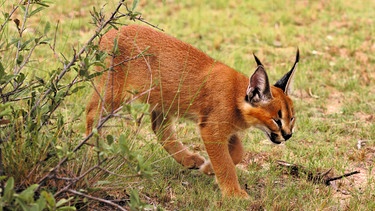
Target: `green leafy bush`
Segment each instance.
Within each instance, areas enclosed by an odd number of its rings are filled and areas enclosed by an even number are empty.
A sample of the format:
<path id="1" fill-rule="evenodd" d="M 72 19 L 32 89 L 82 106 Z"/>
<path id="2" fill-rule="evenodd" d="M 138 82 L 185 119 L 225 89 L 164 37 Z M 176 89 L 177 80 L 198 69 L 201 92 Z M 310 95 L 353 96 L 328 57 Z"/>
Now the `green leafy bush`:
<path id="1" fill-rule="evenodd" d="M 69 101 L 81 92 L 96 77 L 106 71 L 104 63 L 107 54 L 98 50 L 97 39 L 109 29 L 117 26 L 122 18 L 126 17 L 132 20 L 142 20 L 139 13 L 135 11 L 138 1 L 133 1 L 132 9 L 125 8 L 126 12 L 120 12 L 126 5 L 124 0 L 120 1 L 110 16 L 106 19 L 103 9 L 98 10 L 94 7 L 92 13 L 93 28 L 97 27 L 93 34 L 78 50 L 73 46 L 69 54 L 58 51 L 59 40 L 57 34 L 59 24 L 48 21 L 42 22 L 37 26 L 29 24 L 29 20 L 34 18 L 39 19 L 43 16 L 43 11 L 50 9 L 51 2 L 42 0 L 23 0 L 11 5 L 3 1 L 4 8 L 0 29 L 0 50 L 1 54 L 0 65 L 0 173 L 3 178 L 3 189 L 0 205 L 6 209 L 23 210 L 76 210 L 72 206 L 81 201 L 86 202 L 91 199 L 107 203 L 122 209 L 118 204 L 88 194 L 97 192 L 98 188 L 93 188 L 92 184 L 100 189 L 108 176 L 117 174 L 110 169 L 118 169 L 118 160 L 127 160 L 125 167 L 133 171 L 136 177 L 150 177 L 152 173 L 147 162 L 136 152 L 132 150 L 130 133 L 125 133 L 117 137 L 110 135 L 106 137 L 99 136 L 97 132 L 115 113 L 113 112 L 102 118 L 93 133 L 83 139 L 80 133 L 73 129 L 72 124 L 81 119 L 83 109 L 78 112 L 71 112 L 71 116 L 64 115 L 67 109 L 61 107 L 67 105 Z M 126 110 L 130 116 L 137 117 L 134 110 L 130 105 L 126 105 Z M 91 71 L 97 66 L 102 67 L 103 71 Z M 40 59 L 40 57 L 52 57 L 52 61 Z M 83 198 L 80 200 L 71 196 L 72 194 Z M 135 204 L 143 205 L 138 200 Z"/>

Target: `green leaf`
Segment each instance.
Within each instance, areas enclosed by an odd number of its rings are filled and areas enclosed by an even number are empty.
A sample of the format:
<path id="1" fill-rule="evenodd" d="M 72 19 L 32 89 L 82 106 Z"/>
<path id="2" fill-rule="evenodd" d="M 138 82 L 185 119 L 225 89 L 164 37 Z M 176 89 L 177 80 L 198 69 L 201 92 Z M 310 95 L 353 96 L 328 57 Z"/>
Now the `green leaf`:
<path id="1" fill-rule="evenodd" d="M 15 178 L 11 177 L 7 180 L 4 190 L 4 194 L 3 196 L 5 201 L 10 202 L 12 201 L 14 192 L 14 179 Z"/>
<path id="2" fill-rule="evenodd" d="M 19 66 L 23 61 L 23 56 L 21 55 L 19 55 L 16 61 L 16 62 Z"/>
<path id="3" fill-rule="evenodd" d="M 6 21 L 9 17 L 9 13 L 5 12 L 7 13 L 3 13 L 4 18 Z"/>
<path id="4" fill-rule="evenodd" d="M 88 76 L 87 77 L 88 80 L 94 78 L 103 74 L 103 72 L 96 72 L 92 74 L 91 74 Z"/>
<path id="5" fill-rule="evenodd" d="M 47 203 L 50 206 L 48 207 L 54 208 L 56 207 L 56 203 L 55 199 L 51 193 L 44 191 L 42 191 L 41 194 L 45 199 Z"/>
<path id="6" fill-rule="evenodd" d="M 110 146 L 114 141 L 114 137 L 113 136 L 109 134 L 108 136 L 107 134 L 106 140 L 107 138 L 107 142 Z"/>
<path id="7" fill-rule="evenodd" d="M 27 208 L 27 211 L 41 211 L 44 209 L 40 207 L 39 204 L 33 204 Z"/>
<path id="8" fill-rule="evenodd" d="M 19 73 L 15 79 L 15 80 L 17 83 L 21 83 L 24 82 L 25 78 L 26 78 L 25 73 L 24 75 L 21 71 L 21 73 Z"/>
<path id="9" fill-rule="evenodd" d="M 38 184 L 35 184 L 31 185 L 26 189 L 20 193 L 17 197 L 23 201 L 28 203 L 32 203 L 34 201 L 33 196 L 34 198 L 34 192 L 39 185 Z"/>
<path id="10" fill-rule="evenodd" d="M 28 211 L 29 209 L 26 203 L 22 200 L 18 198 L 16 198 L 15 201 L 16 205 L 19 205 L 22 209 L 24 211 Z"/>
<path id="11" fill-rule="evenodd" d="M 117 55 L 119 51 L 118 48 L 118 38 L 116 37 L 114 41 L 114 43 L 112 51 L 114 54 L 115 55 Z"/>
<path id="12" fill-rule="evenodd" d="M 78 92 L 79 90 L 84 88 L 86 86 L 79 86 L 75 87 L 75 88 L 71 90 L 71 94 Z"/>
<path id="13" fill-rule="evenodd" d="M 45 208 L 47 203 L 45 198 L 43 197 L 39 197 L 39 198 L 36 202 L 37 206 L 38 204 L 39 210 L 44 210 L 44 208 Z"/>
<path id="14" fill-rule="evenodd" d="M 136 8 L 139 2 L 138 0 L 133 0 L 132 9 L 133 12 Z"/>
<path id="15" fill-rule="evenodd" d="M 0 63 L 0 79 L 2 75 L 6 73 L 5 72 L 4 70 L 5 70 L 1 62 Z"/>
<path id="16" fill-rule="evenodd" d="M 74 211 L 77 209 L 75 207 L 71 206 L 63 206 L 65 207 L 61 207 L 56 210 L 60 211 Z"/>
<path id="17" fill-rule="evenodd" d="M 51 27 L 50 21 L 49 23 L 47 20 L 47 22 L 44 29 L 44 33 L 45 35 L 50 31 Z"/>
<path id="18" fill-rule="evenodd" d="M 41 11 L 45 9 L 44 7 L 38 7 L 38 8 L 34 10 L 29 13 L 28 17 L 30 17 Z"/>
<path id="19" fill-rule="evenodd" d="M 37 4 L 45 7 L 49 7 L 50 6 L 46 3 L 48 2 L 38 1 L 37 1 Z"/>
<path id="20" fill-rule="evenodd" d="M 6 179 L 8 177 L 6 176 L 0 176 L 0 181 L 2 181 Z"/>
<path id="21" fill-rule="evenodd" d="M 121 149 L 123 153 L 128 154 L 129 150 L 129 149 L 126 142 L 126 138 L 123 134 L 121 135 L 120 135 L 119 139 L 120 149 Z"/>
<path id="22" fill-rule="evenodd" d="M 28 40 L 23 43 L 22 44 L 19 49 L 20 51 L 25 50 L 25 49 L 28 45 L 30 43 L 33 41 L 36 41 L 34 40 L 36 39 L 32 38 Z"/>
<path id="23" fill-rule="evenodd" d="M 67 199 L 64 199 L 64 198 L 60 200 L 56 203 L 56 207 L 59 207 L 67 203 L 73 199 L 75 197 L 71 197 Z"/>

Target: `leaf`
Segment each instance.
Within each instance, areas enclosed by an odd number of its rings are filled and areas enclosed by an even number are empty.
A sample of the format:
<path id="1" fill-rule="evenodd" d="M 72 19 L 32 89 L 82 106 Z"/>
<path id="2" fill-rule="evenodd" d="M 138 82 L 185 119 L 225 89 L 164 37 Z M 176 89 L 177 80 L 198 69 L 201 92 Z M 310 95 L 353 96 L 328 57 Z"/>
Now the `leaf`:
<path id="1" fill-rule="evenodd" d="M 60 211 L 74 211 L 77 209 L 75 207 L 71 206 L 63 206 L 65 207 L 61 207 L 56 210 Z"/>
<path id="2" fill-rule="evenodd" d="M 11 177 L 7 180 L 4 190 L 4 194 L 3 196 L 5 201 L 10 202 L 11 202 L 13 197 L 14 191 L 14 179 L 15 178 Z"/>
<path id="3" fill-rule="evenodd" d="M 23 83 L 26 77 L 24 73 L 23 75 L 22 71 L 21 73 L 19 73 L 15 79 L 16 82 L 19 83 Z"/>
<path id="4" fill-rule="evenodd" d="M 75 88 L 71 90 L 71 94 L 78 92 L 79 90 L 84 88 L 86 86 L 79 86 L 75 87 Z"/>
<path id="5" fill-rule="evenodd" d="M 4 18 L 6 21 L 9 17 L 9 13 L 5 12 L 6 13 L 3 13 Z"/>
<path id="6" fill-rule="evenodd" d="M 36 202 L 37 206 L 38 204 L 39 210 L 44 210 L 44 208 L 45 208 L 47 203 L 45 198 L 43 197 L 39 197 L 39 198 Z"/>
<path id="7" fill-rule="evenodd" d="M 139 2 L 138 0 L 133 0 L 132 9 L 133 12 L 136 8 Z"/>
<path id="8" fill-rule="evenodd" d="M 44 9 L 46 8 L 43 7 L 38 7 L 38 8 L 29 13 L 28 17 L 30 17 L 43 10 Z"/>
<path id="9" fill-rule="evenodd" d="M 130 154 L 129 153 L 129 148 L 127 143 L 126 142 L 126 137 L 122 134 L 121 136 L 120 134 L 119 140 L 120 148 L 122 152 L 126 155 Z"/>
<path id="10" fill-rule="evenodd" d="M 0 63 L 0 79 L 2 75 L 6 73 L 5 72 L 4 70 L 5 70 L 1 62 Z"/>
<path id="11" fill-rule="evenodd" d="M 44 209 L 40 207 L 39 204 L 33 204 L 27 208 L 27 211 L 41 211 Z"/>
<path id="12" fill-rule="evenodd" d="M 107 134 L 106 140 L 107 138 L 107 142 L 110 146 L 114 141 L 114 137 L 113 136 L 109 134 L 108 136 Z"/>
<path id="13" fill-rule="evenodd" d="M 16 200 L 16 206 L 18 204 L 22 209 L 24 211 L 28 211 L 29 210 L 27 204 L 25 202 L 18 198 L 16 198 L 15 202 Z"/>
<path id="14" fill-rule="evenodd" d="M 46 3 L 48 2 L 38 1 L 37 1 L 37 4 L 45 7 L 49 7 L 50 6 Z"/>
<path id="15" fill-rule="evenodd" d="M 47 20 L 47 22 L 44 29 L 44 33 L 45 35 L 50 31 L 51 27 L 50 21 L 49 23 Z"/>
<path id="16" fill-rule="evenodd" d="M 55 199 L 51 193 L 44 191 L 42 191 L 41 194 L 45 199 L 47 203 L 50 206 L 48 207 L 54 208 L 56 207 L 56 203 Z"/>
<path id="17" fill-rule="evenodd" d="M 59 207 L 65 204 L 73 199 L 75 197 L 71 197 L 67 199 L 64 199 L 64 198 L 60 200 L 56 203 L 56 207 Z"/>
<path id="18" fill-rule="evenodd" d="M 103 72 L 98 72 L 91 74 L 87 76 L 87 78 L 88 80 L 94 78 L 103 74 Z"/>
<path id="19" fill-rule="evenodd" d="M 19 66 L 23 61 L 23 56 L 21 55 L 19 55 L 16 61 L 16 62 Z"/>
<path id="20" fill-rule="evenodd" d="M 39 185 L 38 184 L 35 184 L 31 185 L 26 189 L 20 193 L 17 197 L 17 198 L 22 199 L 22 201 L 29 203 L 33 202 L 34 201 L 33 196 L 34 198 L 34 192 Z"/>
<path id="21" fill-rule="evenodd" d="M 32 38 L 23 43 L 22 44 L 19 49 L 20 51 L 25 50 L 25 49 L 28 45 L 30 43 L 33 41 L 36 41 L 34 40 L 36 39 Z"/>
<path id="22" fill-rule="evenodd" d="M 114 54 L 115 55 L 117 55 L 119 51 L 118 46 L 118 38 L 116 37 L 114 41 L 114 43 L 112 51 Z"/>
<path id="23" fill-rule="evenodd" d="M 13 20 L 16 25 L 16 26 L 19 31 L 20 27 L 20 20 L 16 18 L 16 19 Z"/>

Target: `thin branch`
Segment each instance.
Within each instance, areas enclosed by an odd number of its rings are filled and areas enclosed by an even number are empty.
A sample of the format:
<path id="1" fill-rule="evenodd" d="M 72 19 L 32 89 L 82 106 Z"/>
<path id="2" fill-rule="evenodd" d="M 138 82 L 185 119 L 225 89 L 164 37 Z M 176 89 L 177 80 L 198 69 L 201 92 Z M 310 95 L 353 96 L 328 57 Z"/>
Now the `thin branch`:
<path id="1" fill-rule="evenodd" d="M 72 189 L 68 189 L 67 191 L 73 194 L 88 198 L 94 200 L 105 203 L 117 208 L 118 209 L 124 211 L 126 211 L 126 209 L 121 206 L 117 204 L 112 202 L 113 201 L 106 200 L 102 198 L 95 197 L 87 194 L 82 193 Z"/>
<path id="2" fill-rule="evenodd" d="M 340 176 L 333 177 L 329 177 L 328 175 L 331 171 L 333 169 L 329 169 L 328 171 L 321 173 L 319 172 L 315 173 L 311 171 L 309 171 L 305 168 L 303 166 L 279 160 L 276 162 L 281 166 L 286 167 L 290 170 L 289 174 L 298 177 L 300 176 L 300 173 L 307 175 L 307 180 L 311 181 L 315 183 L 319 183 L 324 184 L 328 186 L 330 185 L 330 182 L 337 180 L 354 175 L 360 173 L 359 171 L 350 172 Z"/>
<path id="3" fill-rule="evenodd" d="M 130 16 L 133 21 L 137 20 L 146 24 L 161 31 L 165 31 L 164 30 L 153 24 L 149 22 L 144 20 L 141 16 L 141 14 L 137 15 L 139 16 L 134 15 L 133 11 L 129 9 L 127 5 L 125 4 L 126 9 L 128 12 L 127 14 L 123 14 L 119 17 Z"/>
<path id="4" fill-rule="evenodd" d="M 23 69 L 26 64 L 28 64 L 31 57 L 36 47 L 40 45 L 40 43 L 36 43 L 36 44 L 32 46 L 30 50 L 29 49 L 28 54 L 23 61 L 19 66 L 17 72 L 14 74 L 17 74 Z M 40 36 L 42 37 L 37 38 L 37 39 L 41 40 L 40 39 L 44 37 L 45 36 Z"/>
<path id="5" fill-rule="evenodd" d="M 78 53 L 74 55 L 70 62 L 64 66 L 63 70 L 60 73 L 55 80 L 56 86 L 58 83 L 76 62 L 79 58 L 79 56 L 83 54 L 90 43 L 92 43 L 95 38 L 97 38 L 102 30 L 115 19 L 115 16 L 119 11 L 125 0 L 120 0 L 115 10 L 111 15 L 107 21 L 106 21 L 97 28 L 94 34 L 83 46 Z M 52 87 L 47 90 L 44 93 L 40 98 L 35 104 L 31 110 L 29 114 L 33 113 L 40 104 L 53 90 L 53 88 Z"/>
<path id="6" fill-rule="evenodd" d="M 1 32 L 5 26 L 11 19 L 12 16 L 19 7 L 20 6 L 15 6 L 11 12 L 10 12 L 8 17 L 5 19 L 3 24 L 1 24 L 0 29 Z M 20 4 L 25 0 L 20 0 L 18 4 Z"/>
<path id="7" fill-rule="evenodd" d="M 91 172 L 99 167 L 102 163 L 106 161 L 107 159 L 102 160 L 104 161 L 98 161 L 100 162 L 96 165 L 90 168 L 83 173 L 77 177 L 75 178 L 71 178 L 71 182 L 68 184 L 63 188 L 54 194 L 54 197 L 56 197 L 60 195 L 62 193 L 67 191 L 70 187 L 71 186 Z"/>
<path id="8" fill-rule="evenodd" d="M 19 37 L 21 38 L 23 37 L 23 33 L 25 29 L 27 19 L 30 5 L 30 0 L 28 0 L 27 3 L 25 10 L 24 18 L 20 29 L 19 30 Z M 17 49 L 15 58 L 16 64 L 14 68 L 14 73 L 15 75 L 19 73 L 20 69 L 18 64 L 17 66 L 17 63 L 19 56 L 21 44 L 21 39 L 20 39 L 17 44 Z"/>
<path id="9" fill-rule="evenodd" d="M 351 176 L 355 174 L 359 174 L 361 172 L 359 171 L 355 171 L 353 172 L 347 173 L 343 175 L 339 176 L 326 179 L 325 183 L 328 187 L 330 184 L 330 182 L 341 179 L 347 177 Z"/>
<path id="10" fill-rule="evenodd" d="M 66 156 L 52 169 L 43 177 L 39 180 L 38 184 L 43 184 L 47 179 L 51 178 L 52 175 L 55 174 L 56 170 L 63 164 L 68 161 L 68 156 Z M 92 131 L 88 136 L 81 141 L 72 151 L 73 153 L 77 151 L 92 137 L 94 133 Z M 97 128 L 99 130 L 102 126 L 103 128 L 104 123 L 108 121 L 112 116 L 114 114 L 110 114 L 104 118 L 100 123 Z M 38 188 L 41 187 L 40 185 Z"/>
<path id="11" fill-rule="evenodd" d="M 52 178 L 54 177 L 55 173 L 60 167 L 62 165 L 66 162 L 68 161 L 68 156 L 66 156 L 52 169 L 43 177 L 39 180 L 38 184 L 43 184 L 47 179 Z M 111 118 L 118 112 L 122 109 L 122 106 L 121 106 L 115 110 L 111 113 L 105 117 L 101 119 L 100 120 L 97 127 L 96 128 L 98 132 L 110 118 Z M 86 143 L 94 134 L 94 132 L 91 132 L 88 136 L 81 141 L 72 151 L 72 153 L 74 153 L 78 151 L 82 146 L 86 144 Z M 146 94 L 156 87 L 152 87 L 152 88 L 141 93 L 137 95 L 131 99 L 126 102 L 126 104 L 130 103 L 134 101 L 145 94 Z M 60 194 L 61 190 L 57 193 Z M 42 186 L 40 186 L 36 189 L 38 189 Z M 95 168 L 98 168 L 96 165 Z M 62 191 L 66 191 L 65 189 Z"/>

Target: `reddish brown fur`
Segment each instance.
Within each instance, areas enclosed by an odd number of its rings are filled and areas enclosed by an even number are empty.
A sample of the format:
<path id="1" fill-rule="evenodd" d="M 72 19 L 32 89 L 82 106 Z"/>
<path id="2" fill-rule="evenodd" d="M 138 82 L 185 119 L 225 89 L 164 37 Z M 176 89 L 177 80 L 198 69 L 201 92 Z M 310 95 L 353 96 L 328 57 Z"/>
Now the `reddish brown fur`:
<path id="1" fill-rule="evenodd" d="M 111 30 L 101 38 L 100 47 L 108 52 L 113 52 L 114 40 L 118 40 L 118 52 L 114 58 L 109 56 L 108 66 L 114 65 L 113 70 L 101 77 L 97 88 L 104 96 L 106 110 L 113 110 L 117 108 L 127 99 L 132 97 L 128 91 L 136 91 L 140 93 L 152 89 L 142 100 L 151 104 L 152 112 L 152 127 L 166 150 L 180 163 L 189 168 L 199 168 L 207 174 L 215 173 L 220 187 L 224 196 L 246 197 L 247 193 L 240 188 L 234 166 L 241 161 L 244 151 L 241 142 L 236 133 L 251 126 L 272 128 L 277 132 L 276 124 L 271 120 L 276 117 L 279 110 L 283 110 L 283 114 L 289 118 L 282 119 L 285 123 L 285 132 L 290 133 L 293 127 L 293 108 L 292 101 L 281 89 L 271 86 L 271 90 L 273 97 L 271 101 L 254 106 L 244 100 L 249 82 L 248 77 L 211 58 L 199 50 L 170 36 L 150 28 L 136 25 L 121 27 L 119 31 Z M 182 117 L 187 117 L 198 123 L 199 127 L 211 164 L 200 155 L 192 153 L 177 140 L 172 122 L 175 116 Z M 87 135 L 92 131 L 94 119 L 100 114 L 101 100 L 95 91 L 87 107 Z M 137 58 L 118 66 L 122 61 L 139 56 Z"/>

